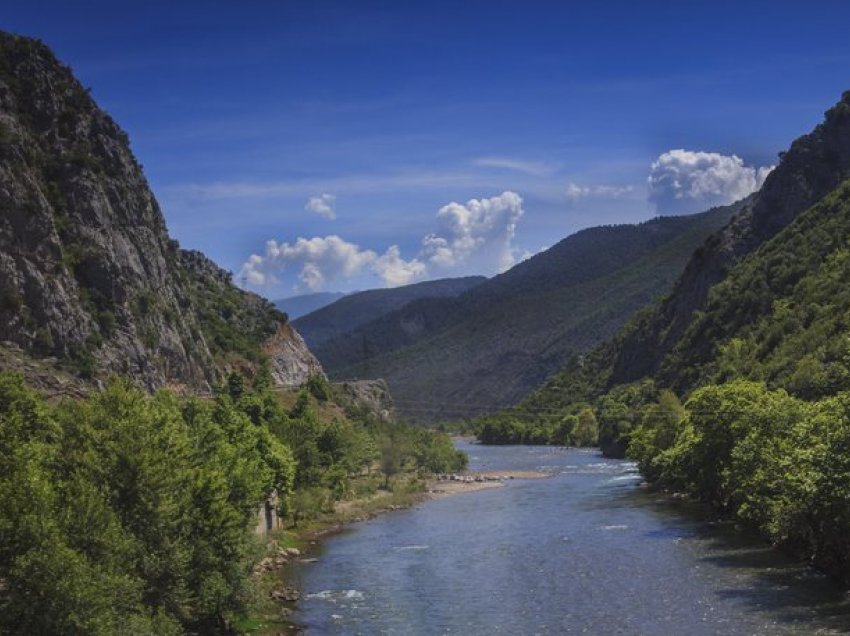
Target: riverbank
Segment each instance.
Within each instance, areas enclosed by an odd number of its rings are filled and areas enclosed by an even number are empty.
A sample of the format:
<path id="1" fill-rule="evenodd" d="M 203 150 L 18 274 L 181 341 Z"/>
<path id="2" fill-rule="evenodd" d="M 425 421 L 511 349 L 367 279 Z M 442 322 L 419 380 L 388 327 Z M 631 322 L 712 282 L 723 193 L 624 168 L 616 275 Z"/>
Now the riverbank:
<path id="1" fill-rule="evenodd" d="M 642 480 L 633 463 L 602 458 L 597 452 L 565 448 L 485 447 L 458 446 L 469 454 L 473 469 L 551 470 L 554 478 L 508 482 L 506 487 L 470 496 L 451 496 L 395 514 L 387 514 L 320 543 L 317 564 L 292 563 L 286 576 L 300 584 L 303 595 L 292 618 L 316 634 L 565 633 L 668 635 L 673 634 L 723 634 L 727 636 L 802 636 L 850 633 L 850 599 L 824 577 L 709 514 L 703 509 L 692 510 L 689 501 L 639 486 Z"/>
<path id="2" fill-rule="evenodd" d="M 302 592 L 286 576 L 287 568 L 294 562 L 315 562 L 320 549 L 321 540 L 343 531 L 351 524 L 368 520 L 383 514 L 413 507 L 426 501 L 502 487 L 510 480 L 541 479 L 553 476 L 548 472 L 523 470 L 519 471 L 470 471 L 460 474 L 437 475 L 422 482 L 418 490 L 410 491 L 411 482 L 397 484 L 398 491 L 380 491 L 369 496 L 335 503 L 334 510 L 296 528 L 275 531 L 267 547 L 267 556 L 253 569 L 260 596 L 254 612 L 237 626 L 238 633 L 268 636 L 275 634 L 299 634 L 302 628 L 290 620 Z"/>

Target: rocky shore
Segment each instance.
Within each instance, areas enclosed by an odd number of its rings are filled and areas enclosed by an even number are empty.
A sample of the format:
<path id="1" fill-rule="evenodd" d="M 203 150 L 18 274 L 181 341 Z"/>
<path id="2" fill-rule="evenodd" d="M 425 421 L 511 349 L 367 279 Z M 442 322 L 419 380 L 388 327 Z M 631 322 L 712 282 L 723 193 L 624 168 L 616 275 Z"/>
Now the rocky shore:
<path id="1" fill-rule="evenodd" d="M 435 498 L 477 491 L 504 486 L 507 481 L 515 479 L 537 479 L 549 477 L 549 473 L 537 471 L 479 471 L 470 473 L 438 475 L 428 483 L 427 495 L 431 498 Z"/>

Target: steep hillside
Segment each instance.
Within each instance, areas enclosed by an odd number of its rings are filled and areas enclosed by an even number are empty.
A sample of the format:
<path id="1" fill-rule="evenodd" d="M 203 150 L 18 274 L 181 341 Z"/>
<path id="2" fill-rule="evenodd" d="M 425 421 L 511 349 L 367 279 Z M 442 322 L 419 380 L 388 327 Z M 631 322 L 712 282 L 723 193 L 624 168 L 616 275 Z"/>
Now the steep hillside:
<path id="1" fill-rule="evenodd" d="M 545 420 L 545 410 L 565 408 L 574 403 L 591 401 L 611 388 L 649 378 L 684 393 L 700 383 L 701 367 L 715 355 L 728 335 L 704 315 L 713 297 L 709 290 L 728 275 L 744 257 L 768 241 L 807 209 L 837 188 L 850 174 L 850 93 L 845 93 L 841 101 L 826 113 L 825 120 L 810 133 L 794 141 L 760 191 L 733 221 L 709 239 L 703 247 L 695 252 L 670 296 L 657 306 L 638 315 L 610 341 L 580 360 L 575 359 L 527 399 L 520 410 L 527 421 Z M 751 289 L 740 287 L 740 295 L 730 303 L 740 308 L 723 310 L 739 316 L 738 320 L 757 320 L 749 299 L 761 294 L 761 303 L 775 300 L 760 290 L 782 284 L 789 271 L 797 272 L 789 280 L 800 275 L 796 253 L 787 253 L 788 263 L 772 263 L 766 274 L 767 278 Z M 790 237 L 801 230 L 799 225 L 789 227 Z M 625 447 L 619 444 L 615 452 L 622 453 Z M 731 355 L 735 345 L 726 354 Z"/>
<path id="2" fill-rule="evenodd" d="M 708 503 L 720 513 L 749 526 L 766 539 L 850 585 L 850 371 L 850 149 L 850 92 L 826 114 L 825 122 L 793 144 L 767 182 L 744 211 L 694 255 L 670 298 L 639 315 L 620 333 L 585 356 L 574 357 L 563 371 L 515 408 L 476 421 L 479 438 L 486 443 L 599 444 L 606 455 L 633 458 L 647 480 Z"/>
<path id="3" fill-rule="evenodd" d="M 596 413 L 601 441 L 606 449 L 624 449 L 649 479 L 693 496 L 752 527 L 774 544 L 781 546 L 850 585 L 850 408 L 850 240 L 850 179 L 734 267 L 723 281 L 711 288 L 705 308 L 696 314 L 654 379 L 616 387 L 596 401 Z M 675 393 L 687 398 L 682 406 Z"/>
<path id="4" fill-rule="evenodd" d="M 318 310 L 344 297 L 347 294 L 340 292 L 319 292 L 290 297 L 274 301 L 274 305 L 280 310 L 287 314 L 288 318 L 292 321 Z"/>
<path id="5" fill-rule="evenodd" d="M 229 275 L 199 253 L 183 251 L 168 235 L 163 215 L 130 148 L 127 136 L 93 101 L 68 68 L 61 65 L 43 44 L 31 39 L 0 33 L 0 294 L 0 338 L 6 349 L 18 350 L 68 369 L 87 380 L 116 373 L 129 375 L 149 388 L 173 384 L 205 389 L 229 368 L 254 366 L 264 357 L 260 347 L 286 324 L 286 318 L 267 301 L 234 288 Z M 272 359 L 274 369 L 288 367 L 287 353 Z M 305 347 L 296 336 L 285 333 L 297 350 Z"/>
<path id="6" fill-rule="evenodd" d="M 766 382 L 769 387 L 786 389 L 792 394 L 805 399 L 817 399 L 850 389 L 850 271 L 850 180 L 846 182 L 733 269 L 727 277 L 710 291 L 705 309 L 696 315 L 664 363 L 658 375 L 659 382 L 680 392 L 741 377 Z"/>
<path id="7" fill-rule="evenodd" d="M 568 237 L 550 249 L 455 298 L 419 300 L 333 340 L 318 345 L 314 350 L 332 377 L 381 377 L 387 380 L 399 410 L 412 418 L 424 421 L 471 414 L 516 402 L 562 365 L 571 352 L 586 350 L 613 334 L 634 311 L 667 292 L 693 250 L 731 218 L 739 206 L 730 206 L 688 217 L 659 218 L 642 224 L 592 228 Z"/>
<path id="8" fill-rule="evenodd" d="M 483 283 L 487 278 L 479 276 L 433 280 L 395 288 L 369 290 L 350 294 L 325 307 L 293 322 L 311 348 L 316 347 L 327 341 L 352 331 L 363 325 L 394 311 L 415 300 L 424 299 L 452 298 Z"/>
<path id="9" fill-rule="evenodd" d="M 704 308 L 710 287 L 724 278 L 734 264 L 776 234 L 801 213 L 828 194 L 850 175 L 850 93 L 845 93 L 841 101 L 825 114 L 825 120 L 810 133 L 794 141 L 788 151 L 780 154 L 780 163 L 768 177 L 761 189 L 739 216 L 693 255 L 672 293 L 654 313 L 650 315 L 619 344 L 612 368 L 611 382 L 617 384 L 631 381 L 659 371 L 665 357 L 688 327 L 693 313 Z"/>

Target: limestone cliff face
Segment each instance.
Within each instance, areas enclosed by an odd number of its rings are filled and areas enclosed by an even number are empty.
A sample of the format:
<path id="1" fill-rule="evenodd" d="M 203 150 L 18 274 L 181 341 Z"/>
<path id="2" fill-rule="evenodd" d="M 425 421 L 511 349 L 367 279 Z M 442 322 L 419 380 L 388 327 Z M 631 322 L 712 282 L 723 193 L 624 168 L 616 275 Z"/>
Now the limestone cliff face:
<path id="1" fill-rule="evenodd" d="M 301 384 L 311 375 L 317 374 L 324 375 L 320 363 L 309 350 L 301 336 L 290 324 L 281 324 L 276 333 L 263 344 L 263 350 L 270 360 L 270 370 L 275 383 L 280 386 L 296 386 Z"/>
<path id="2" fill-rule="evenodd" d="M 56 359 L 60 365 L 89 380 L 115 373 L 130 375 L 149 388 L 171 385 L 206 388 L 228 369 L 258 363 L 262 343 L 286 323 L 286 317 L 265 300 L 235 288 L 228 275 L 200 253 L 183 251 L 168 235 L 164 218 L 124 133 L 107 114 L 101 111 L 68 69 L 41 42 L 0 32 L 0 339 L 34 357 Z M 311 357 L 302 341 L 294 339 L 286 354 L 300 359 Z M 285 377 L 292 382 L 299 376 L 293 370 Z"/>

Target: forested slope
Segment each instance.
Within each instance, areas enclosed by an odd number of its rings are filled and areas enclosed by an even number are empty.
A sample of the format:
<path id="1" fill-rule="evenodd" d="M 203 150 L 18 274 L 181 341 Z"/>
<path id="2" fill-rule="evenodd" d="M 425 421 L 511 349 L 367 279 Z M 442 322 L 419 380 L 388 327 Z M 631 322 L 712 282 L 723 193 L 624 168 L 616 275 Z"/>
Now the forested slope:
<path id="1" fill-rule="evenodd" d="M 416 300 L 425 299 L 451 298 L 457 296 L 487 280 L 482 276 L 465 277 L 433 280 L 393 288 L 368 290 L 349 294 L 296 320 L 294 324 L 311 348 L 317 348 L 329 340 L 351 333 L 363 325 L 378 319 Z"/>
<path id="2" fill-rule="evenodd" d="M 584 230 L 526 261 L 454 298 L 421 299 L 314 348 L 317 355 L 332 378 L 377 377 L 386 379 L 401 411 L 414 420 L 431 421 L 490 410 L 516 402 L 561 366 L 572 352 L 585 351 L 614 333 L 633 312 L 667 292 L 694 249 L 731 218 L 740 206 L 734 205 L 687 217 L 662 217 L 641 224 L 601 227 Z"/>
<path id="3" fill-rule="evenodd" d="M 478 421 L 480 438 L 491 443 L 517 442 L 570 443 L 587 440 L 591 430 L 607 455 L 634 457 L 644 475 L 661 486 L 685 492 L 754 527 L 765 536 L 850 585 L 850 340 L 850 184 L 850 93 L 845 96 L 813 133 L 796 141 L 749 208 L 696 253 L 669 299 L 636 317 L 620 334 L 570 365 L 515 410 Z M 648 362 L 631 365 L 624 377 L 624 362 L 649 345 L 657 347 Z M 671 309 L 686 297 L 703 299 L 691 307 L 688 320 Z M 685 287 L 720 276 L 721 280 L 696 295 Z M 721 253 L 730 261 L 717 268 Z"/>
<path id="4" fill-rule="evenodd" d="M 726 335 L 703 321 L 706 304 L 717 298 L 708 292 L 712 286 L 726 278 L 742 259 L 768 241 L 801 214 L 835 189 L 850 175 L 850 94 L 845 94 L 840 102 L 826 113 L 825 120 L 810 133 L 794 141 L 762 188 L 730 223 L 711 237 L 691 257 L 683 274 L 676 282 L 670 295 L 655 306 L 638 313 L 612 338 L 584 356 L 573 358 L 517 408 L 524 421 L 532 426 L 547 419 L 546 409 L 558 409 L 580 402 L 591 402 L 607 391 L 646 379 L 657 379 L 681 393 L 696 387 L 699 366 L 718 352 Z M 733 303 L 751 310 L 749 300 L 766 285 L 774 287 L 782 283 L 786 267 L 800 275 L 799 267 L 810 266 L 805 254 L 786 253 L 788 263 L 771 265 L 766 271 L 767 282 L 753 282 L 753 289 L 742 288 Z M 769 295 L 761 293 L 761 303 L 770 302 Z"/>
<path id="5" fill-rule="evenodd" d="M 274 502 L 288 527 L 333 509 L 338 500 L 372 496 L 378 490 L 421 491 L 423 474 L 461 469 L 465 461 L 445 435 L 397 423 L 380 408 L 388 400 L 382 386 L 329 387 L 317 362 L 283 315 L 264 299 L 235 288 L 228 274 L 199 252 L 183 250 L 167 235 L 165 220 L 122 131 L 42 42 L 0 32 L 0 633 L 88 636 L 234 633 L 234 626 L 268 595 L 252 572 L 267 548 L 255 533 L 260 509 Z"/>

